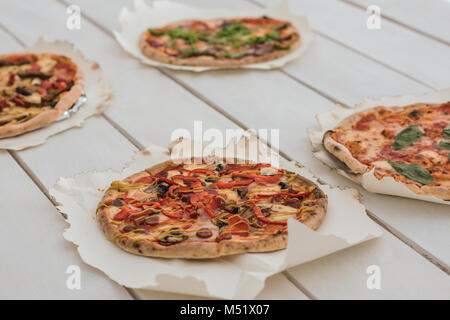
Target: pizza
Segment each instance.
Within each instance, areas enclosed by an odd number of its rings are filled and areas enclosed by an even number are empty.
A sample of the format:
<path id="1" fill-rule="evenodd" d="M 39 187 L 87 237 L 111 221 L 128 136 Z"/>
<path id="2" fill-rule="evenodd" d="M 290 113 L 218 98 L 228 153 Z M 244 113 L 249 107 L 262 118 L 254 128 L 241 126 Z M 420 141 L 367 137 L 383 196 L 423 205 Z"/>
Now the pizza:
<path id="1" fill-rule="evenodd" d="M 81 73 L 77 66 L 70 58 L 52 53 L 22 53 L 18 54 L 0 55 L 0 138 L 15 136 L 41 127 L 57 119 L 76 102 L 83 92 L 83 82 Z"/>
<path id="2" fill-rule="evenodd" d="M 243 65 L 263 62 L 276 59 L 286 55 L 296 49 L 300 43 L 300 35 L 292 23 L 263 16 L 258 18 L 239 18 L 204 20 L 187 20 L 178 22 L 159 28 L 150 28 L 141 35 L 139 42 L 139 46 L 143 53 L 150 58 L 165 63 L 190 66 L 210 66 L 235 67 Z"/>
<path id="3" fill-rule="evenodd" d="M 343 120 L 338 126 L 324 134 L 323 142 L 325 149 L 344 163 L 353 173 L 361 175 L 372 170 L 376 178 L 391 177 L 407 186 L 410 190 L 419 195 L 433 196 L 445 200 L 450 200 L 450 102 L 438 104 L 429 104 L 421 103 L 400 107 L 388 107 L 378 106 L 352 115 Z"/>
<path id="4" fill-rule="evenodd" d="M 193 164 L 175 164 L 171 160 L 130 176 L 122 181 L 114 181 L 106 191 L 97 209 L 97 218 L 107 238 L 126 251 L 139 255 L 156 257 L 202 259 L 248 252 L 265 252 L 283 249 L 287 244 L 287 218 L 296 219 L 312 229 L 318 228 L 327 213 L 327 197 L 315 184 L 306 179 L 291 172 L 275 168 L 268 164 L 235 164 L 207 163 Z"/>

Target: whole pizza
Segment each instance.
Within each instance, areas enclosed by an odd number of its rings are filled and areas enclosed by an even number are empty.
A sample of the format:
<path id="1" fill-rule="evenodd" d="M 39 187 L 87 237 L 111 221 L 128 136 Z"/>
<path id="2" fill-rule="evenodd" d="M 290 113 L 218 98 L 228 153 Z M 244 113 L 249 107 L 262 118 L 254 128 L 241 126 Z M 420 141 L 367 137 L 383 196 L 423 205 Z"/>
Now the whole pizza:
<path id="1" fill-rule="evenodd" d="M 450 162 L 449 158 L 450 142 L 450 102 L 438 104 L 428 104 L 422 103 L 400 107 L 377 107 L 354 114 L 345 119 L 334 129 L 325 133 L 323 141 L 325 148 L 344 163 L 354 174 L 361 174 L 373 170 L 375 176 L 378 180 L 388 176 L 402 183 L 415 193 L 421 195 L 434 196 L 444 200 L 450 200 Z"/>
<path id="2" fill-rule="evenodd" d="M 76 64 L 68 57 L 50 53 L 24 53 L 18 54 L 0 55 L 0 138 L 15 136 L 41 127 L 56 120 L 78 100 L 83 91 L 83 83 L 81 74 Z"/>
<path id="3" fill-rule="evenodd" d="M 296 49 L 300 43 L 300 35 L 292 23 L 263 16 L 258 18 L 238 18 L 203 20 L 187 20 L 178 22 L 159 28 L 151 28 L 144 32 L 140 38 L 139 46 L 144 54 L 152 59 L 165 63 L 192 66 L 211 66 L 234 67 L 246 64 L 258 63 L 276 59 L 286 55 Z"/>
<path id="4" fill-rule="evenodd" d="M 170 258 L 210 258 L 246 252 L 266 252 L 285 248 L 287 244 L 287 219 L 292 218 L 296 219 L 312 229 L 316 229 L 321 223 L 325 216 L 327 208 L 327 197 L 314 183 L 289 171 L 275 168 L 268 164 L 205 164 L 178 164 L 168 161 L 131 176 L 121 181 L 114 181 L 106 192 L 97 209 L 97 218 L 108 239 L 126 251 L 139 255 Z"/>

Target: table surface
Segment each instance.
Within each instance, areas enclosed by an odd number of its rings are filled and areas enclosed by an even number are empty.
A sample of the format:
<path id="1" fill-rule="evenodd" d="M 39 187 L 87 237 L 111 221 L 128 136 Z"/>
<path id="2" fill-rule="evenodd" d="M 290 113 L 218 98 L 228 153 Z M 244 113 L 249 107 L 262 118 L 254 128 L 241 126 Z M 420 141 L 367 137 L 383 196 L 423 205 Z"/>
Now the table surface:
<path id="1" fill-rule="evenodd" d="M 290 1 L 292 9 L 307 16 L 316 36 L 313 44 L 303 57 L 278 70 L 266 71 L 217 71 L 198 74 L 144 66 L 124 52 L 113 37 L 112 30 L 119 30 L 118 17 L 121 6 L 133 6 L 130 0 L 82 0 L 26 0 L 14 1 L 0 0 L 0 52 L 16 52 L 32 45 L 43 34 L 46 40 L 69 40 L 88 57 L 99 62 L 111 82 L 115 92 L 113 100 L 104 115 L 89 119 L 82 128 L 72 129 L 49 139 L 45 145 L 18 152 L 0 150 L 0 210 L 3 222 L 0 226 L 0 284 L 0 298 L 89 299 L 183 299 L 196 297 L 153 291 L 133 290 L 119 285 L 97 270 L 83 263 L 74 245 L 62 239 L 62 232 L 67 225 L 47 192 L 59 177 L 92 170 L 121 169 L 136 150 L 150 144 L 169 145 L 172 130 L 184 127 L 192 132 L 194 120 L 203 120 L 203 128 L 279 128 L 282 156 L 307 166 L 325 181 L 334 186 L 348 186 L 359 190 L 370 217 L 385 230 L 382 237 L 287 270 L 268 279 L 257 299 L 418 299 L 450 299 L 450 211 L 448 206 L 376 194 L 370 194 L 348 180 L 338 176 L 313 158 L 306 129 L 316 127 L 314 114 L 331 109 L 334 103 L 352 106 L 366 97 L 378 97 L 405 94 L 419 94 L 448 87 L 450 83 L 450 2 L 446 0 L 329 0 Z M 277 3 L 273 0 L 237 0 L 229 1 L 193 0 L 190 4 L 206 7 L 256 8 Z M 82 16 L 80 31 L 66 29 L 67 7 L 70 3 L 80 5 Z M 372 4 L 379 5 L 382 15 L 381 30 L 369 30 L 366 26 L 367 14 L 366 7 Z M 69 276 L 66 268 L 77 264 L 81 269 L 81 289 L 68 289 L 66 283 Z M 380 266 L 381 288 L 369 290 L 367 286 L 367 268 L 372 265 Z"/>

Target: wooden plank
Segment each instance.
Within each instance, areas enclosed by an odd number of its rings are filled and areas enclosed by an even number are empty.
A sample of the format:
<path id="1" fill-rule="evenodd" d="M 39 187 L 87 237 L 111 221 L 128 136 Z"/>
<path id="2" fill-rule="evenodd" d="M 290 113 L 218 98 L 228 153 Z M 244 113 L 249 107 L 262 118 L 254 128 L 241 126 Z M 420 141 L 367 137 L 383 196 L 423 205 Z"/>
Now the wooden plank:
<path id="1" fill-rule="evenodd" d="M 300 87 L 276 72 L 228 71 L 219 71 L 200 74 L 177 72 L 169 72 L 174 76 L 195 89 L 208 99 L 221 107 L 225 111 L 241 121 L 248 127 L 258 128 L 282 128 L 281 134 L 282 150 L 291 150 L 285 153 L 315 169 L 315 173 L 321 173 L 320 177 L 325 177 L 336 185 L 353 185 L 337 177 L 324 168 L 311 156 L 311 152 L 298 146 L 310 146 L 306 134 L 306 128 L 314 126 L 314 120 L 311 116 L 310 106 L 314 106 L 314 112 L 320 112 L 328 109 L 331 105 L 327 99 L 322 98 L 306 88 Z M 93 16 L 97 23 L 105 27 L 101 16 L 92 11 L 86 12 L 86 8 L 82 6 L 87 14 Z M 395 77 L 400 77 L 388 69 L 380 66 L 375 72 L 386 73 Z M 111 11 L 110 15 L 119 10 L 118 5 L 115 1 L 116 7 L 108 6 Z M 397 239 L 389 238 L 388 242 L 400 243 Z M 294 120 L 287 123 L 285 114 L 289 114 L 289 118 Z M 373 252 L 377 256 L 382 257 L 384 252 Z M 298 127 L 305 128 L 303 132 L 299 132 Z M 417 260 L 426 263 L 421 257 Z M 402 250 L 410 250 L 405 246 Z M 378 66 L 371 62 L 374 67 Z M 277 84 L 275 89 L 273 83 Z M 218 86 L 222 90 L 217 90 Z M 296 132 L 295 136 L 291 132 Z"/>
<path id="2" fill-rule="evenodd" d="M 417 259 L 417 255 L 412 249 L 405 249 L 403 244 L 398 241 L 391 235 L 386 233 L 382 238 L 367 242 L 361 245 L 344 250 L 338 254 L 334 254 L 318 260 L 289 269 L 289 274 L 307 288 L 314 288 L 313 294 L 323 299 L 450 299 L 450 283 L 448 274 L 438 270 L 424 259 Z M 380 289 L 368 289 L 367 282 L 373 283 L 369 277 L 375 275 L 367 273 L 368 266 L 379 267 L 380 283 Z M 384 252 L 383 255 L 372 254 L 375 252 Z M 348 260 L 353 261 L 350 265 Z"/>
<path id="3" fill-rule="evenodd" d="M 339 1 L 321 0 L 301 0 L 289 2 L 291 7 L 295 12 L 307 15 L 312 27 L 319 32 L 367 56 L 388 66 L 393 69 L 413 78 L 435 89 L 443 89 L 449 86 L 447 73 L 442 70 L 450 70 L 450 48 L 446 45 L 410 30 L 387 20 L 382 20 L 381 29 L 377 30 L 370 30 L 365 26 L 368 16 L 366 12 L 347 3 Z M 257 3 L 268 5 L 276 3 L 276 0 L 256 0 Z"/>
<path id="4" fill-rule="evenodd" d="M 344 0 L 364 9 L 371 5 L 377 5 L 381 10 L 382 17 L 387 17 L 398 23 L 406 26 L 416 31 L 450 44 L 450 22 L 448 18 L 450 15 L 450 3 L 445 0 L 435 0 L 431 3 L 426 0 L 410 0 L 406 1 L 398 0 L 379 0 L 375 1 L 367 0 Z"/>
<path id="5" fill-rule="evenodd" d="M 81 47 L 87 56 L 100 62 L 116 88 L 120 88 L 116 93 L 108 114 L 144 145 L 151 143 L 166 145 L 170 140 L 170 133 L 176 128 L 186 128 L 192 132 L 193 120 L 202 119 L 205 130 L 210 127 L 223 129 L 236 127 L 232 122 L 221 116 L 199 100 L 154 69 L 144 68 L 117 48 L 114 40 L 105 36 L 103 32 L 83 20 L 83 30 L 91 36 L 85 38 L 85 34 L 57 27 L 61 22 L 59 18 L 64 12 L 64 7 L 49 0 L 46 4 L 29 1 L 9 10 L 9 14 L 14 14 L 28 20 L 29 25 L 35 26 L 36 33 L 30 37 L 28 27 L 20 24 L 12 19 L 2 17 L 2 22 L 16 34 L 26 45 L 31 45 L 36 39 L 36 34 L 49 34 L 46 40 L 59 39 L 68 39 Z M 58 136 L 42 147 L 23 151 L 20 155 L 46 187 L 52 186 L 58 176 L 68 176 L 76 172 L 85 171 L 96 168 L 100 169 L 120 167 L 124 159 L 128 159 L 133 148 L 126 143 L 122 145 L 115 140 L 124 139 L 115 132 L 107 132 L 110 129 L 99 127 L 93 122 L 91 130 L 87 125 L 79 130 L 72 130 Z M 41 160 L 47 158 L 49 154 L 55 155 L 51 165 Z M 47 7 L 46 13 L 36 13 L 43 4 Z M 291 292 L 292 288 L 287 286 L 285 292 Z M 55 16 L 56 21 L 49 19 L 49 15 Z M 272 292 L 268 286 L 267 292 Z M 277 292 L 272 296 L 277 298 Z M 286 286 L 289 282 L 285 281 Z"/>
<path id="6" fill-rule="evenodd" d="M 62 234 L 67 225 L 51 203 L 39 190 L 8 153 L 0 150 L 1 181 L 0 190 L 2 197 L 0 204 L 0 211 L 2 222 L 0 226 L 0 236 L 2 261 L 0 265 L 1 299 L 130 299 L 129 294 L 119 285 L 105 277 L 103 273 L 83 263 L 76 251 L 76 247 L 63 239 Z M 65 285 L 73 271 L 67 272 L 69 266 L 79 266 L 81 289 L 70 289 Z"/>

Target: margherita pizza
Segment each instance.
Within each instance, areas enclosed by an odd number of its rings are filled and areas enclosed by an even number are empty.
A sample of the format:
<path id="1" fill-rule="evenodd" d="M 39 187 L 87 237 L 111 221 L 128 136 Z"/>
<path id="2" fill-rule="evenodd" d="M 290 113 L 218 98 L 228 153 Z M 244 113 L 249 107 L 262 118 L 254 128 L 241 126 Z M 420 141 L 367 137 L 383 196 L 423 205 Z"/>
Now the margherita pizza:
<path id="1" fill-rule="evenodd" d="M 449 159 L 450 141 L 450 102 L 440 104 L 426 104 L 422 103 L 401 107 L 377 107 L 357 113 L 345 119 L 334 129 L 325 133 L 323 142 L 326 149 L 332 154 L 342 161 L 356 174 L 362 174 L 374 169 L 374 174 L 377 179 L 389 176 L 404 184 L 413 192 L 420 195 L 434 196 L 444 200 L 450 200 L 450 163 Z"/>
<path id="2" fill-rule="evenodd" d="M 39 54 L 31 53 L 0 55 L 0 138 L 15 136 L 43 126 L 57 119 L 76 102 L 83 92 L 83 81 L 76 64 L 69 58 L 60 55 L 48 53 Z"/>
<path id="3" fill-rule="evenodd" d="M 300 42 L 300 36 L 297 30 L 290 22 L 264 17 L 257 18 L 240 18 L 205 20 L 188 20 L 175 23 L 159 28 L 152 28 L 142 34 L 139 45 L 144 54 L 153 59 L 161 62 L 179 65 L 198 66 L 211 66 L 234 67 L 243 65 L 263 62 L 276 59 L 288 54 L 297 48 Z"/>
<path id="4" fill-rule="evenodd" d="M 287 218 L 294 218 L 315 230 L 325 217 L 327 206 L 327 197 L 316 185 L 294 173 L 272 167 L 268 164 L 185 164 L 177 165 L 169 161 L 133 175 L 121 181 L 114 181 L 106 192 L 97 209 L 97 218 L 108 239 L 126 251 L 139 255 L 170 258 L 210 258 L 248 252 L 266 252 L 285 248 L 287 244 Z"/>

